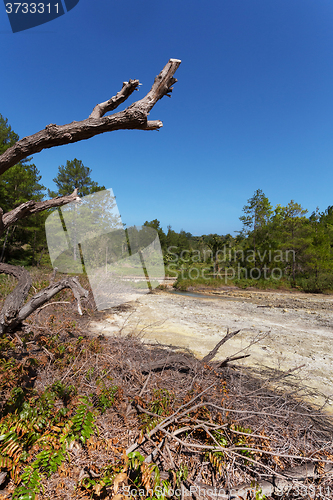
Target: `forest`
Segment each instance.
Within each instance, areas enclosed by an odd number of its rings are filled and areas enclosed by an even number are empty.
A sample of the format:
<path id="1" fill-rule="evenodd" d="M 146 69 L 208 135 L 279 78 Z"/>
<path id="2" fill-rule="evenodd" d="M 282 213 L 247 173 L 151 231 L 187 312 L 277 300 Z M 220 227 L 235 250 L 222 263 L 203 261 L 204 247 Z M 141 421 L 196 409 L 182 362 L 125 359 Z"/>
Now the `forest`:
<path id="1" fill-rule="evenodd" d="M 318 209 L 309 216 L 306 209 L 292 199 L 286 206 L 277 205 L 274 209 L 262 190 L 258 189 L 243 208 L 240 218 L 244 228 L 235 236 L 212 234 L 196 236 L 184 231 L 177 233 L 169 226 L 166 234 L 162 229 L 158 220 L 144 222 L 158 230 L 164 257 L 167 273 L 177 278 L 176 286 L 182 288 L 199 285 L 218 286 L 222 284 L 232 284 L 242 287 L 277 288 L 297 288 L 307 292 L 319 293 L 333 291 L 333 206 L 329 206 L 322 213 Z"/>

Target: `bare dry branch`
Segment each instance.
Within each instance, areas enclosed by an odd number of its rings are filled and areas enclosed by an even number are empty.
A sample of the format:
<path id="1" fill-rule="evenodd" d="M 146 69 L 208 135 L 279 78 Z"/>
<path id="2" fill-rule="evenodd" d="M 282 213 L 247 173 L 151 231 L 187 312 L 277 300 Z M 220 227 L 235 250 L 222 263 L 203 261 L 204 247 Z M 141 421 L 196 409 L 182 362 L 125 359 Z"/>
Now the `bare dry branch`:
<path id="1" fill-rule="evenodd" d="M 31 200 L 23 203 L 11 211 L 6 213 L 1 217 L 1 212 L 0 215 L 1 219 L 0 228 L 0 237 L 5 230 L 9 227 L 13 225 L 19 220 L 29 216 L 34 215 L 45 210 L 62 206 L 69 203 L 80 199 L 77 193 L 77 189 L 75 189 L 72 194 L 64 196 L 59 196 L 49 200 L 38 202 Z"/>
<path id="2" fill-rule="evenodd" d="M 90 118 L 101 118 L 106 113 L 115 109 L 131 95 L 134 91 L 138 89 L 139 84 L 139 80 L 129 80 L 129 82 L 124 82 L 122 90 L 117 93 L 117 94 L 107 101 L 96 105 L 89 117 Z"/>
<path id="3" fill-rule="evenodd" d="M 17 315 L 16 322 L 21 322 L 29 316 L 33 312 L 42 305 L 49 300 L 60 291 L 66 288 L 70 288 L 73 293 L 75 298 L 79 301 L 80 297 L 87 297 L 89 292 L 83 289 L 79 282 L 77 278 L 66 278 L 53 284 L 34 295 L 34 297 L 24 305 Z"/>
<path id="4" fill-rule="evenodd" d="M 234 336 L 240 332 L 240 330 L 235 331 L 229 333 L 229 329 L 227 329 L 227 333 L 221 340 L 213 349 L 213 350 L 208 353 L 202 360 L 203 363 L 207 363 L 208 364 L 216 355 L 220 347 Z"/>
<path id="5" fill-rule="evenodd" d="M 138 80 L 130 80 L 117 95 L 107 101 L 96 106 L 90 116 L 85 120 L 64 125 L 49 124 L 42 130 L 30 136 L 23 138 L 3 153 L 0 158 L 0 175 L 26 157 L 46 149 L 87 139 L 104 132 L 125 129 L 156 130 L 163 126 L 162 121 L 148 121 L 147 118 L 149 113 L 158 100 L 171 93 L 173 84 L 177 81 L 173 76 L 182 61 L 175 59 L 171 59 L 156 78 L 150 91 L 143 99 L 134 103 L 124 110 L 109 116 L 102 116 L 107 112 L 115 108 L 129 97 L 139 84 Z"/>

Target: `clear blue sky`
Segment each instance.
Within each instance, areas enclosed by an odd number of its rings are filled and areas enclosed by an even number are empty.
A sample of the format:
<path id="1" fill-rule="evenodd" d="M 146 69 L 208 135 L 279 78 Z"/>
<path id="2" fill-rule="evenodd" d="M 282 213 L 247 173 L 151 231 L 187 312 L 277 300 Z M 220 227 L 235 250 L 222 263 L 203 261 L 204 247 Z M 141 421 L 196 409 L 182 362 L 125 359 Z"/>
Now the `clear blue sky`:
<path id="1" fill-rule="evenodd" d="M 130 225 L 158 218 L 165 230 L 169 223 L 176 231 L 183 229 L 196 235 L 211 233 L 225 234 L 241 229 L 242 208 L 257 188 L 262 189 L 273 205 L 286 205 L 292 198 L 311 213 L 318 205 L 321 212 L 333 203 L 333 0 L 196 0 L 142 1 L 80 0 L 78 5 L 62 17 L 42 26 L 12 34 L 4 6 L 0 5 L 1 77 L 0 83 L 1 113 L 20 137 L 35 133 L 50 123 L 62 124 L 86 118 L 94 106 L 116 94 L 124 80 L 137 77 L 142 85 L 132 100 L 145 96 L 157 74 L 171 57 L 181 59 L 182 63 L 176 74 L 178 80 L 171 99 L 165 98 L 155 106 L 149 118 L 163 120 L 164 126 L 159 132 L 121 131 L 104 134 L 89 140 L 44 151 L 34 156 L 33 161 L 41 172 L 43 184 L 52 189 L 57 167 L 76 157 L 92 169 L 92 179 L 114 190 L 123 222 Z"/>

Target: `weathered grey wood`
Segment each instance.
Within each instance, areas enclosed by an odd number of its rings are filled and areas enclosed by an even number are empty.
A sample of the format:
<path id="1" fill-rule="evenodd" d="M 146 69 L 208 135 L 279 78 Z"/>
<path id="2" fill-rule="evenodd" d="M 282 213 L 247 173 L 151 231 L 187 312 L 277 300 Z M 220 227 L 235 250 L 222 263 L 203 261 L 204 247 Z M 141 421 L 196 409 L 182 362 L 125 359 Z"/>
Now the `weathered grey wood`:
<path id="1" fill-rule="evenodd" d="M 288 492 L 296 491 L 303 486 L 304 481 L 313 480 L 322 477 L 317 471 L 316 463 L 308 463 L 303 465 L 283 470 L 279 474 L 268 476 L 266 480 L 262 479 L 251 483 L 243 483 L 231 488 L 214 488 L 212 484 L 207 484 L 197 481 L 190 481 L 190 485 L 188 489 L 192 486 L 191 490 L 197 500 L 223 500 L 236 499 L 255 498 L 255 493 L 261 490 L 261 494 L 269 497 L 272 495 L 280 496 L 284 495 Z M 322 475 L 331 473 L 333 469 L 333 464 L 326 463 L 323 467 L 324 471 Z"/>
<path id="2" fill-rule="evenodd" d="M 80 297 L 88 297 L 89 292 L 82 287 L 79 282 L 77 278 L 66 278 L 57 282 L 42 290 L 33 296 L 31 300 L 26 303 L 20 310 L 17 316 L 15 321 L 12 323 L 12 327 L 14 327 L 25 319 L 37 309 L 47 302 L 55 295 L 62 290 L 69 287 L 72 291 L 78 303 L 79 313 L 82 314 L 81 310 L 80 301 Z"/>
<path id="3" fill-rule="evenodd" d="M 129 80 L 129 82 L 123 82 L 122 90 L 117 93 L 117 94 L 107 101 L 96 105 L 89 117 L 90 118 L 101 118 L 106 113 L 115 109 L 131 95 L 134 91 L 138 89 L 139 84 L 139 80 Z"/>
<path id="4" fill-rule="evenodd" d="M 217 345 L 213 348 L 214 349 L 207 354 L 202 360 L 203 363 L 209 363 L 216 355 L 220 347 L 230 339 L 234 336 L 240 332 L 240 330 L 235 331 L 229 333 L 229 328 L 226 335 L 216 344 Z"/>
<path id="5" fill-rule="evenodd" d="M 59 126 L 55 124 L 49 124 L 43 130 L 22 139 L 4 152 L 0 157 L 0 175 L 23 159 L 44 149 L 76 142 L 87 139 L 104 132 L 125 129 L 157 130 L 163 126 L 162 121 L 148 121 L 147 116 L 158 100 L 172 92 L 172 85 L 177 81 L 173 76 L 182 61 L 175 59 L 171 59 L 156 78 L 150 91 L 144 98 L 134 103 L 124 110 L 109 116 L 102 116 L 108 111 L 113 109 L 129 97 L 139 84 L 139 80 L 130 80 L 117 95 L 107 101 L 96 106 L 89 117 L 82 121 Z"/>
<path id="6" fill-rule="evenodd" d="M 46 201 L 38 202 L 31 200 L 27 202 L 23 203 L 11 211 L 6 213 L 2 217 L 0 212 L 0 236 L 11 226 L 19 220 L 24 218 L 38 213 L 48 209 L 62 206 L 76 200 L 80 199 L 77 194 L 77 189 L 70 195 L 64 196 L 60 196 Z"/>
<path id="7" fill-rule="evenodd" d="M 6 332 L 6 327 L 15 319 L 25 300 L 29 292 L 32 283 L 32 279 L 29 273 L 23 267 L 0 263 L 0 273 L 14 276 L 18 281 L 18 283 L 14 290 L 7 296 L 0 314 L 0 333 Z"/>
<path id="8" fill-rule="evenodd" d="M 141 368 L 142 373 L 146 373 L 168 369 L 174 369 L 180 371 L 186 372 L 197 369 L 201 369 L 215 357 L 220 347 L 238 333 L 241 331 L 239 330 L 229 333 L 229 328 L 227 333 L 222 340 L 218 342 L 211 352 L 201 360 L 197 360 L 196 358 L 180 353 L 174 353 L 163 359 L 144 365 Z M 219 368 L 226 366 L 230 362 L 250 356 L 249 354 L 238 356 L 228 357 L 219 363 Z"/>
<path id="9" fill-rule="evenodd" d="M 5 264 L 0 263 L 0 273 L 10 274 L 14 276 L 18 279 L 18 284 L 12 293 L 6 299 L 0 315 L 0 334 L 13 331 L 29 316 L 36 310 L 51 299 L 55 295 L 66 287 L 71 289 L 77 301 L 79 313 L 82 314 L 80 298 L 88 296 L 88 293 L 80 284 L 77 278 L 66 278 L 55 283 L 37 293 L 25 304 L 23 304 L 29 292 L 32 282 L 30 274 L 22 267 Z"/>

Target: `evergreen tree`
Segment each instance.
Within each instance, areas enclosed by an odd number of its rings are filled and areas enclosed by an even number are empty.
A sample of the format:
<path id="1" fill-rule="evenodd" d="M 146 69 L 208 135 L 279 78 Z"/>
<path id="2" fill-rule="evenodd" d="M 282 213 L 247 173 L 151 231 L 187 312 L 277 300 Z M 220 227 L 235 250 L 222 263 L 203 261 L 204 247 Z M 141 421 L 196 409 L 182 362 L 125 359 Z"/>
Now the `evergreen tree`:
<path id="1" fill-rule="evenodd" d="M 142 225 L 155 229 L 157 232 L 159 237 L 160 243 L 163 253 L 165 253 L 167 249 L 166 244 L 166 236 L 163 230 L 160 225 L 160 221 L 159 221 L 156 219 L 155 219 L 151 221 L 147 221 Z"/>
<path id="2" fill-rule="evenodd" d="M 223 249 L 224 243 L 225 243 L 223 237 L 220 236 L 216 234 L 209 234 L 211 235 L 204 236 L 203 239 L 205 244 L 207 245 L 211 252 L 211 255 L 210 259 L 212 260 L 213 264 L 213 274 L 215 278 L 217 272 L 219 271 L 218 260 L 218 255 L 219 257 L 218 251 Z"/>
<path id="3" fill-rule="evenodd" d="M 13 145 L 19 140 L 19 136 L 12 130 L 10 125 L 8 123 L 8 119 L 4 118 L 0 113 L 0 155 L 4 153 L 7 149 Z"/>
<path id="4" fill-rule="evenodd" d="M 43 200 L 45 187 L 40 183 L 41 177 L 37 168 L 34 164 L 28 164 L 29 160 L 24 160 L 10 169 L 1 176 L 0 181 L 0 206 L 5 213 L 30 200 L 40 201 Z M 3 261 L 6 250 L 7 256 L 15 257 L 15 253 L 22 253 L 22 246 L 31 253 L 34 262 L 38 248 L 41 247 L 45 241 L 44 228 L 43 230 L 45 215 L 40 215 L 24 219 L 13 226 L 9 227 L 5 234 L 1 240 L 0 261 Z M 18 136 L 11 128 L 7 120 L 0 113 L 0 154 L 4 152 L 19 140 Z"/>
<path id="5" fill-rule="evenodd" d="M 25 164 L 19 163 L 3 174 L 0 179 L 0 207 L 6 212 L 29 200 L 41 201 L 43 199 L 45 187 L 40 183 L 41 177 L 37 168 L 34 164 Z"/>
<path id="6" fill-rule="evenodd" d="M 319 217 L 320 225 L 324 227 L 325 231 L 329 238 L 330 244 L 332 250 L 333 252 L 333 206 L 329 206 L 323 213 L 319 214 L 320 218 Z"/>
<path id="7" fill-rule="evenodd" d="M 71 161 L 67 160 L 66 165 L 58 166 L 58 175 L 53 180 L 57 186 L 58 190 L 56 192 L 48 190 L 49 195 L 50 197 L 70 195 L 76 187 L 78 190 L 78 196 L 81 198 L 87 195 L 106 189 L 104 186 L 99 186 L 96 182 L 91 180 L 91 169 L 83 165 L 82 161 L 75 158 Z"/>
<path id="8" fill-rule="evenodd" d="M 291 200 L 287 206 L 283 207 L 280 205 L 276 206 L 273 222 L 278 239 L 280 243 L 280 249 L 286 252 L 288 263 L 290 269 L 293 282 L 295 283 L 296 274 L 298 270 L 304 270 L 306 265 L 307 256 L 307 252 L 311 243 L 311 230 L 308 218 L 305 216 L 307 212 L 301 205 Z M 291 263 L 290 260 L 290 253 L 291 255 Z"/>
<path id="9" fill-rule="evenodd" d="M 243 207 L 243 211 L 245 215 L 241 216 L 240 220 L 243 224 L 243 234 L 251 236 L 250 243 L 252 239 L 253 252 L 254 260 L 253 258 L 254 267 L 256 267 L 258 249 L 261 250 L 262 255 L 267 254 L 267 248 L 269 245 L 269 240 L 270 236 L 269 231 L 269 225 L 273 212 L 270 202 L 261 189 L 257 189 L 252 197 L 248 200 L 248 204 Z M 264 263 L 264 259 L 260 259 L 262 266 Z"/>
<path id="10" fill-rule="evenodd" d="M 320 216 L 318 208 L 312 215 L 309 219 L 311 224 L 312 230 L 312 257 L 309 262 L 310 266 L 314 269 L 316 280 L 322 271 L 332 269 L 332 258 L 330 242 L 330 233 L 324 225 L 320 223 Z"/>

